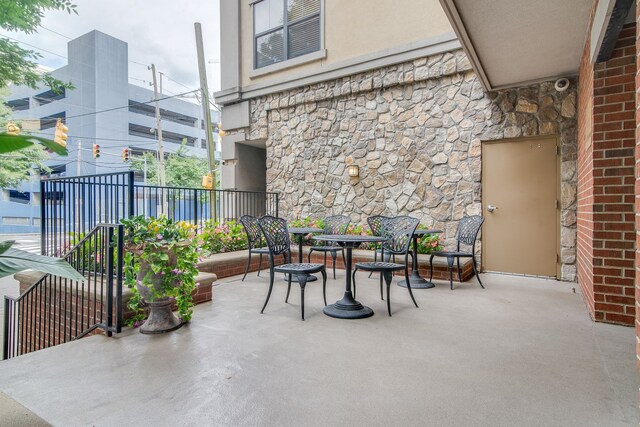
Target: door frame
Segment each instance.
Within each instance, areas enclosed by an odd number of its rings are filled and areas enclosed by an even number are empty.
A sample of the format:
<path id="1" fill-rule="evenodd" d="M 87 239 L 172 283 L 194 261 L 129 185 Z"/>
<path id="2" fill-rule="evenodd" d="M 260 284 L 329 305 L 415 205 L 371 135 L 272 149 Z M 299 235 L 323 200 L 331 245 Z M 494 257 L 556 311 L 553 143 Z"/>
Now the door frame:
<path id="1" fill-rule="evenodd" d="M 556 280 L 561 280 L 561 229 L 560 224 L 562 207 L 561 202 L 561 144 L 559 135 L 537 135 L 533 136 L 525 136 L 495 140 L 481 141 L 481 215 L 485 216 L 485 183 L 486 173 L 484 149 L 485 144 L 515 143 L 527 141 L 546 140 L 554 139 L 556 149 L 556 220 L 555 224 L 556 244 Z M 482 229 L 482 244 L 481 271 L 485 271 L 486 248 L 484 236 L 486 236 L 486 226 L 483 222 Z"/>

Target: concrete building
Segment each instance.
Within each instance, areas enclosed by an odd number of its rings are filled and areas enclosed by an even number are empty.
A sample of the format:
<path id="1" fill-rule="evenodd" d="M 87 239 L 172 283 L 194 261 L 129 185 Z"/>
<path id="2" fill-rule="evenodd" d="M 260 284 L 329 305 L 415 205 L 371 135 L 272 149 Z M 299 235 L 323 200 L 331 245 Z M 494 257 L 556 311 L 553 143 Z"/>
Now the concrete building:
<path id="1" fill-rule="evenodd" d="M 461 0 L 381 1 L 377 2 L 321 0 L 240 0 L 221 3 L 222 89 L 216 94 L 227 133 L 222 143 L 223 185 L 244 190 L 250 185 L 282 193 L 281 209 L 289 218 L 345 213 L 361 224 L 372 214 L 410 214 L 424 223 L 445 230 L 445 244 L 452 246 L 460 217 L 481 213 L 485 219 L 481 238 L 482 270 L 551 277 L 579 282 L 588 312 L 594 320 L 625 325 L 639 325 L 637 321 L 639 297 L 637 213 L 639 208 L 637 110 L 638 89 L 636 40 L 638 35 L 634 0 L 511 1 L 480 2 Z M 247 176 L 243 166 L 260 161 L 266 172 Z M 359 177 L 349 177 L 348 165 L 359 166 Z"/>
<path id="2" fill-rule="evenodd" d="M 69 128 L 68 157 L 53 156 L 49 162 L 53 174 L 65 176 L 86 175 L 128 170 L 129 166 L 123 161 L 122 152 L 125 147 L 130 149 L 132 155 L 157 151 L 155 110 L 153 90 L 129 83 L 127 43 L 98 31 L 93 31 L 68 42 L 68 64 L 50 73 L 59 80 L 71 82 L 75 88 L 58 95 L 47 88 L 35 90 L 27 87 L 13 87 L 6 103 L 14 109 L 14 120 L 34 120 L 40 125 L 35 134 L 52 138 L 57 118 L 62 118 Z M 165 155 L 176 151 L 185 139 L 188 152 L 206 159 L 206 140 L 202 107 L 192 102 L 164 93 L 160 102 Z M 37 181 L 24 184 L 20 189 L 5 189 L 0 204 L 0 229 L 5 233 L 38 232 L 39 210 L 39 189 Z M 100 145 L 100 157 L 93 159 L 93 144 Z M 212 122 L 218 123 L 218 111 L 212 110 Z"/>

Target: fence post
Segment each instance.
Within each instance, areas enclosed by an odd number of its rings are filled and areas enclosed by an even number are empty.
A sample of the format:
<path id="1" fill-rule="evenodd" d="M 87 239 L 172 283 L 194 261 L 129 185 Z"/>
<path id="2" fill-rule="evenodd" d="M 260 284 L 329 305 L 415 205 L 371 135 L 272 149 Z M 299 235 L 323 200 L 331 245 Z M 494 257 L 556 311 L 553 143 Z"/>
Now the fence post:
<path id="1" fill-rule="evenodd" d="M 116 252 L 117 256 L 116 279 L 116 333 L 121 333 L 123 322 L 123 311 L 122 307 L 123 289 L 123 277 L 124 259 L 123 261 L 124 227 L 122 224 L 118 224 L 117 229 L 117 245 Z"/>
<path id="2" fill-rule="evenodd" d="M 134 202 L 134 171 L 128 171 L 128 183 L 127 188 L 128 204 L 129 204 L 127 212 L 127 219 L 135 215 Z"/>
<path id="3" fill-rule="evenodd" d="M 4 323 L 3 334 L 4 332 L 3 339 L 3 360 L 8 359 L 9 339 L 9 323 L 10 301 L 5 295 L 4 300 Z"/>
<path id="4" fill-rule="evenodd" d="M 40 182 L 40 198 L 41 196 L 40 205 L 40 229 L 41 251 L 41 255 L 46 255 L 46 220 L 47 222 L 46 213 L 46 202 L 47 198 L 45 193 L 46 191 L 46 182 L 41 179 Z"/>
<path id="5" fill-rule="evenodd" d="M 276 202 L 275 205 L 276 205 L 275 210 L 275 217 L 279 217 L 279 193 L 275 193 Z"/>
<path id="6" fill-rule="evenodd" d="M 114 264 L 113 241 L 114 235 L 112 227 L 107 227 L 107 238 L 104 244 L 106 246 L 107 256 L 107 294 L 106 315 L 107 319 L 106 326 L 107 336 L 112 337 L 113 315 L 113 297 L 114 275 Z"/>
<path id="7" fill-rule="evenodd" d="M 193 201 L 193 221 L 194 225 L 198 226 L 198 198 L 199 190 L 197 189 L 193 189 L 193 196 L 194 194 Z"/>

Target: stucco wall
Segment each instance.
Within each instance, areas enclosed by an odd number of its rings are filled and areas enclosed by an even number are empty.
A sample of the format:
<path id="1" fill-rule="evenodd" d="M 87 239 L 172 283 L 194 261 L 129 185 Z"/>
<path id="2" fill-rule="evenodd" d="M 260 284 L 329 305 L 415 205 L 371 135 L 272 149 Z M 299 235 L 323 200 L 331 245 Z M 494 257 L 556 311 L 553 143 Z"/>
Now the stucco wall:
<path id="1" fill-rule="evenodd" d="M 267 155 L 267 190 L 281 192 L 281 213 L 291 219 L 305 215 L 321 216 L 331 213 L 344 213 L 363 224 L 368 216 L 376 214 L 409 214 L 432 226 L 445 229 L 448 244 L 453 243 L 458 220 L 465 215 L 481 214 L 481 143 L 498 139 L 540 135 L 558 135 L 561 141 L 561 209 L 562 279 L 575 279 L 576 139 L 576 83 L 564 93 L 557 93 L 552 82 L 489 94 L 484 92 L 464 53 L 460 50 L 383 68 L 337 80 L 251 100 L 251 127 L 244 130 L 251 139 L 266 139 Z M 352 163 L 360 165 L 360 177 L 356 180 L 349 178 L 345 166 Z"/>
<path id="2" fill-rule="evenodd" d="M 453 31 L 438 0 L 376 0 L 374 8 L 369 0 L 324 0 L 324 47 L 327 51 L 327 58 L 268 75 L 250 78 L 249 74 L 253 68 L 253 14 L 250 0 L 240 0 L 241 50 L 241 85 L 245 86 L 279 78 L 288 73 L 298 73 L 313 70 L 349 59 L 418 41 Z M 357 24 L 358 31 L 353 30 Z"/>

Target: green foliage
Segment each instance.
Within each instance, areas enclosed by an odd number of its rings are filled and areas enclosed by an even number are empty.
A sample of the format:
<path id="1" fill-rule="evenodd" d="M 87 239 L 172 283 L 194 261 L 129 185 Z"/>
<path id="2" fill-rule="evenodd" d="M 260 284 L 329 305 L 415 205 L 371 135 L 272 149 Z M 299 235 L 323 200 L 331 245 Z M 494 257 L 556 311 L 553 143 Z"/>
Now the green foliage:
<path id="1" fill-rule="evenodd" d="M 16 242 L 12 241 L 0 242 L 0 277 L 4 277 L 28 269 L 32 269 L 41 272 L 61 277 L 79 281 L 84 281 L 84 277 L 81 275 L 63 259 L 39 255 L 16 249 L 10 247 Z"/>
<path id="2" fill-rule="evenodd" d="M 201 187 L 202 176 L 209 172 L 207 159 L 189 155 L 184 142 L 176 152 L 169 155 L 165 161 L 165 169 L 166 183 L 168 186 L 187 187 L 193 187 L 197 188 Z M 147 183 L 152 184 L 159 184 L 158 167 L 157 156 L 153 153 L 148 152 L 140 156 L 131 156 L 131 169 L 140 172 L 144 172 L 145 157 L 147 164 Z"/>
<path id="3" fill-rule="evenodd" d="M 6 87 L 11 84 L 24 85 L 35 88 L 42 82 L 50 87 L 55 91 L 59 91 L 63 88 L 74 88 L 70 83 L 64 83 L 48 75 L 42 75 L 36 71 L 36 61 L 42 56 L 34 51 L 21 48 L 19 44 L 5 37 L 0 37 L 0 88 Z M 78 14 L 70 0 L 0 0 L 0 28 L 10 31 L 19 31 L 27 33 L 34 33 L 40 24 L 46 10 L 60 10 Z"/>
<path id="4" fill-rule="evenodd" d="M 213 254 L 248 249 L 248 238 L 244 229 L 241 223 L 234 221 L 229 221 L 224 223 L 216 222 L 210 220 L 206 222 L 200 235 L 202 239 L 202 248 L 206 253 Z"/>
<path id="5" fill-rule="evenodd" d="M 49 169 L 44 163 L 48 156 L 45 150 L 40 144 L 27 146 L 26 148 L 7 154 L 0 154 L 0 163 L 2 166 L 0 169 L 0 188 L 16 187 L 22 182 L 28 179 L 31 173 L 38 174 L 38 170 L 43 170 L 48 171 Z M 0 151 L 2 148 L 2 137 L 0 134 Z"/>
<path id="6" fill-rule="evenodd" d="M 136 314 L 130 323 L 139 322 L 143 316 L 142 299 L 151 302 L 166 298 L 175 298 L 182 322 L 191 321 L 193 310 L 192 292 L 198 287 L 195 281 L 198 272 L 196 266 L 198 261 L 199 239 L 195 234 L 195 226 L 183 221 L 177 222 L 165 217 L 158 218 L 138 216 L 121 221 L 125 227 L 125 284 L 132 289 L 133 297 L 129 302 L 129 308 Z M 141 295 L 136 285 L 143 285 L 146 289 L 145 294 Z"/>
<path id="7" fill-rule="evenodd" d="M 426 234 L 418 240 L 418 254 L 429 254 L 433 251 L 443 250 L 440 244 L 440 236 L 437 234 Z M 309 217 L 297 219 L 290 221 L 290 227 L 305 227 L 324 228 L 324 223 L 322 219 L 313 219 Z M 372 231 L 367 224 L 355 224 L 351 223 L 347 229 L 346 234 L 355 235 L 372 236 Z M 304 236 L 303 245 L 312 245 L 318 243 L 313 241 L 311 234 Z M 359 246 L 360 249 L 374 249 L 380 245 L 373 243 L 364 243 Z M 420 224 L 417 229 L 430 229 L 426 225 Z"/>

